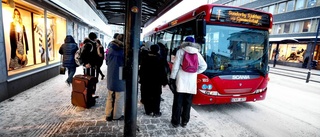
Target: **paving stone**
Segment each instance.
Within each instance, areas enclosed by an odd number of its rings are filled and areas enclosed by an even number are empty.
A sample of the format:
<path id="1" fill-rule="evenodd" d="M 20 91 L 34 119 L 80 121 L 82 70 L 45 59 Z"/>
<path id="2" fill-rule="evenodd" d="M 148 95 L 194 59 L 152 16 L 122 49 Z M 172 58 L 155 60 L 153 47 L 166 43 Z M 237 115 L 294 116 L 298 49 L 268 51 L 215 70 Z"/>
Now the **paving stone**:
<path id="1" fill-rule="evenodd" d="M 97 89 L 96 94 L 101 97 L 97 99 L 97 104 L 89 109 L 73 106 L 70 101 L 71 91 L 71 87 L 68 87 L 64 82 L 67 76 L 65 75 L 59 75 L 35 86 L 11 98 L 13 100 L 6 100 L 0 103 L 0 137 L 22 137 L 26 136 L 39 137 L 45 136 L 62 137 L 112 137 L 124 137 L 124 121 L 105 121 L 105 105 L 107 94 L 106 79 L 100 81 L 97 85 Z M 209 137 L 212 135 L 210 130 L 206 126 L 204 121 L 197 112 L 192 109 L 191 114 L 191 118 L 186 128 L 179 127 L 175 129 L 170 123 L 173 95 L 168 87 L 163 88 L 162 98 L 164 98 L 160 107 L 162 113 L 162 117 L 155 117 L 144 115 L 144 105 L 137 101 L 137 117 L 136 122 L 138 130 L 136 132 L 136 137 L 198 137 Z M 78 67 L 76 74 L 82 74 L 81 67 Z M 101 71 L 106 72 L 106 66 L 103 66 Z M 137 99 L 140 100 L 140 94 Z"/>

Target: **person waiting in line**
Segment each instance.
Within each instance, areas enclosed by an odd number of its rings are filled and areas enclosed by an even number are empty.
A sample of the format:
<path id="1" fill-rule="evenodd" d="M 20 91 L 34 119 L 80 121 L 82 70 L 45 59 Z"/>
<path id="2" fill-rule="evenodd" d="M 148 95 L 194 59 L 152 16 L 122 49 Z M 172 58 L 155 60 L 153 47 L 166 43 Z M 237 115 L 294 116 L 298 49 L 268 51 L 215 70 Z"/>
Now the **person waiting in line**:
<path id="1" fill-rule="evenodd" d="M 168 50 L 168 48 L 166 46 L 166 42 L 162 39 L 160 39 L 157 44 L 158 44 L 160 48 L 159 52 L 162 59 L 163 57 L 166 61 L 167 60 Z"/>
<path id="2" fill-rule="evenodd" d="M 108 59 L 107 61 L 108 57 L 107 58 L 109 51 L 109 50 L 111 46 L 114 42 L 112 41 L 117 41 L 118 40 L 117 37 L 119 34 L 120 33 L 115 33 L 113 36 L 113 40 L 110 42 L 109 43 L 107 46 L 106 50 L 105 51 L 105 56 L 106 60 L 105 58 L 106 62 L 106 65 L 108 65 Z"/>
<path id="3" fill-rule="evenodd" d="M 186 37 L 185 42 L 182 43 L 180 47 L 177 51 L 174 63 L 172 69 L 170 77 L 170 83 L 174 83 L 176 86 L 176 90 L 174 90 L 174 99 L 172 109 L 171 123 L 174 127 L 178 127 L 180 123 L 182 127 L 185 127 L 189 121 L 190 117 L 190 111 L 192 103 L 193 95 L 196 94 L 197 90 L 197 74 L 201 73 L 205 71 L 207 67 L 207 65 L 205 61 L 200 53 L 198 48 L 200 47 L 197 43 L 196 45 L 194 38 L 190 37 Z M 198 57 L 198 69 L 196 73 L 192 73 L 183 71 L 181 67 L 182 62 L 185 52 L 192 53 L 197 53 Z M 181 117 L 181 122 L 180 120 Z"/>
<path id="4" fill-rule="evenodd" d="M 150 50 L 146 56 L 146 57 L 141 60 L 140 73 L 140 77 L 141 91 L 144 95 L 143 102 L 145 110 L 146 115 L 152 115 L 156 117 L 158 117 L 162 115 L 160 111 L 160 104 L 162 91 L 162 87 L 160 86 L 164 86 L 168 84 L 168 82 L 166 70 L 166 66 L 167 62 L 162 58 L 158 52 L 160 47 L 156 44 L 150 47 Z"/>
<path id="5" fill-rule="evenodd" d="M 68 71 L 68 77 L 66 81 L 66 83 L 67 83 L 69 87 L 72 82 L 73 77 L 76 71 L 77 63 L 76 65 L 74 57 L 76 52 L 79 48 L 78 48 L 77 44 L 74 39 L 71 35 L 67 35 L 64 40 L 64 44 L 62 44 L 59 50 L 59 52 L 62 56 L 63 54 L 63 60 L 62 62 L 64 67 L 66 67 Z"/>
<path id="6" fill-rule="evenodd" d="M 96 75 L 98 60 L 99 60 L 99 56 L 98 56 L 96 43 L 97 35 L 95 33 L 91 32 L 90 34 L 89 32 L 89 39 L 85 39 L 83 43 L 84 43 L 83 50 L 81 54 L 81 58 L 83 62 L 84 69 L 84 73 L 98 78 L 98 75 Z"/>
<path id="7" fill-rule="evenodd" d="M 114 33 L 113 38 L 113 40 L 117 40 L 117 35 L 118 37 L 119 33 Z M 113 43 L 111 42 L 113 41 L 109 42 L 108 46 L 106 47 L 109 48 L 110 48 Z"/>
<path id="8" fill-rule="evenodd" d="M 83 63 L 84 69 L 84 74 L 95 77 L 97 78 L 97 82 L 98 82 L 98 78 L 99 76 L 97 72 L 97 66 L 99 58 L 99 56 L 97 52 L 97 47 L 96 42 L 97 36 L 95 33 L 91 32 L 90 31 L 89 36 L 88 34 L 89 39 L 85 39 L 83 43 L 84 43 L 83 48 L 81 55 L 80 54 Z M 99 98 L 99 96 L 95 95 L 95 91 L 96 91 L 95 89 L 92 95 L 93 98 Z"/>
<path id="9" fill-rule="evenodd" d="M 100 75 L 101 75 L 101 80 L 103 80 L 105 76 L 102 72 L 101 69 L 101 67 L 103 63 L 104 58 L 104 54 L 102 53 L 104 53 L 104 49 L 102 45 L 101 44 L 100 40 L 97 39 L 96 41 L 97 45 L 97 51 L 98 55 L 99 59 L 98 57 L 97 68 L 97 76 Z"/>
<path id="10" fill-rule="evenodd" d="M 147 56 L 150 50 L 150 45 L 151 47 L 152 43 L 153 42 L 147 41 L 143 47 L 141 47 L 139 55 L 139 64 L 141 67 L 142 61 L 143 60 L 147 57 Z M 146 90 L 139 90 L 141 91 L 140 94 L 140 101 L 143 105 L 144 102 L 144 99 L 146 95 L 144 92 Z M 139 69 L 138 75 L 139 73 L 139 78 L 140 78 L 141 69 Z M 141 83 L 140 80 L 141 79 L 139 79 L 139 83 Z M 140 84 L 140 88 L 142 88 L 141 86 Z"/>
<path id="11" fill-rule="evenodd" d="M 160 51 L 159 49 L 160 56 L 162 59 L 166 61 L 167 59 L 168 53 L 168 49 L 166 45 L 166 42 L 162 39 L 160 39 L 157 44 L 159 45 Z M 167 75 L 171 74 L 170 73 L 170 70 L 169 65 L 167 62 L 165 65 L 165 70 Z M 164 100 L 161 96 L 161 101 L 165 101 Z M 168 75 L 167 77 L 169 77 Z"/>
<path id="12" fill-rule="evenodd" d="M 125 82 L 119 75 L 121 71 L 120 69 L 123 68 L 124 64 L 124 51 L 123 36 L 124 35 L 120 34 L 114 40 L 109 43 L 110 47 L 108 53 L 107 59 L 108 63 L 107 74 L 107 86 L 108 92 L 107 96 L 105 114 L 106 112 L 106 119 L 107 121 L 118 120 L 122 120 L 124 119 L 123 112 L 125 96 Z"/>

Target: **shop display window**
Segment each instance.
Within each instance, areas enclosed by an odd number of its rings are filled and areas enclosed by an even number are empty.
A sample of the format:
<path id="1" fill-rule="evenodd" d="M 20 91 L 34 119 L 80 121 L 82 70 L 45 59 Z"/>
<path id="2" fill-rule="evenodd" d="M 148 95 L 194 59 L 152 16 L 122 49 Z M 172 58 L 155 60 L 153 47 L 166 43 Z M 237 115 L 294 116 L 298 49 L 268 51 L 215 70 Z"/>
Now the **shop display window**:
<path id="1" fill-rule="evenodd" d="M 66 35 L 66 20 L 56 15 L 51 13 L 47 13 L 47 17 L 45 17 L 45 9 L 40 8 L 24 1 L 19 1 L 14 3 L 14 7 L 11 3 L 10 5 L 5 2 L 2 3 L 3 24 L 4 32 L 4 38 L 8 76 L 9 76 L 21 73 L 47 65 L 51 63 L 55 63 L 59 61 L 58 55 L 58 51 L 60 46 L 63 42 L 63 38 L 59 37 Z M 58 34 L 55 33 L 59 30 Z"/>
<path id="2" fill-rule="evenodd" d="M 49 60 L 50 58 L 49 64 L 55 63 L 60 61 L 61 55 L 59 54 L 59 50 L 61 46 L 64 42 L 67 32 L 66 25 L 66 20 L 63 18 L 50 12 L 47 12 L 47 43 L 49 50 Z"/>
<path id="3" fill-rule="evenodd" d="M 307 45 L 308 44 L 279 44 L 278 55 L 277 57 L 276 55 L 276 60 L 279 61 L 289 62 L 302 63 L 304 58 Z M 272 44 L 271 49 L 270 56 L 270 60 L 274 60 L 274 59 L 276 52 L 276 45 L 278 44 Z"/>

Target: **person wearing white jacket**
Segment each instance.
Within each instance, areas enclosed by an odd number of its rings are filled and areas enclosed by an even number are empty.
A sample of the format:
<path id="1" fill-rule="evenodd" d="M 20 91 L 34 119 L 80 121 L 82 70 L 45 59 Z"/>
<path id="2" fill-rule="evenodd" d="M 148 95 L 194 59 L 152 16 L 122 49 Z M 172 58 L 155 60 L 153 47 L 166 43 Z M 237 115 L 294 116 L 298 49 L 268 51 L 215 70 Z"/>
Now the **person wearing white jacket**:
<path id="1" fill-rule="evenodd" d="M 174 92 L 174 99 L 172 108 L 172 112 L 171 123 L 174 127 L 178 127 L 180 123 L 180 116 L 181 118 L 181 127 L 185 127 L 189 121 L 190 117 L 190 111 L 192 103 L 193 95 L 197 93 L 197 74 L 199 74 L 203 72 L 207 69 L 207 65 L 201 54 L 199 53 L 200 45 L 196 43 L 195 42 L 194 38 L 190 37 L 186 37 L 185 42 L 182 43 L 179 50 L 177 51 L 174 63 L 172 67 L 172 69 L 170 77 L 170 82 L 172 82 L 176 84 L 176 89 Z M 186 72 L 182 70 L 181 66 L 184 55 L 185 52 L 192 53 L 197 53 L 198 57 L 198 64 L 199 64 L 197 72 L 195 73 Z"/>

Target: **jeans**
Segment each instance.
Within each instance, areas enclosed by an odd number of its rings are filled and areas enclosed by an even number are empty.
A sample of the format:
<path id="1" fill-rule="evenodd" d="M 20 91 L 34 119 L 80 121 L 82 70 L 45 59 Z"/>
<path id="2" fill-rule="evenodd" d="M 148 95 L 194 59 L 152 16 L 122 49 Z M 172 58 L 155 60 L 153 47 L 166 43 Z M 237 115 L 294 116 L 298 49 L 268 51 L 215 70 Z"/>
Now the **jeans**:
<path id="1" fill-rule="evenodd" d="M 68 76 L 67 81 L 68 83 L 72 83 L 72 80 L 74 75 L 76 71 L 76 67 L 67 67 L 68 72 Z"/>

